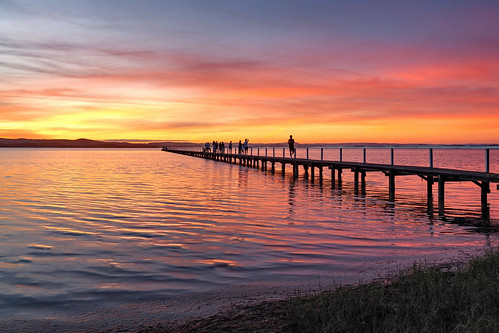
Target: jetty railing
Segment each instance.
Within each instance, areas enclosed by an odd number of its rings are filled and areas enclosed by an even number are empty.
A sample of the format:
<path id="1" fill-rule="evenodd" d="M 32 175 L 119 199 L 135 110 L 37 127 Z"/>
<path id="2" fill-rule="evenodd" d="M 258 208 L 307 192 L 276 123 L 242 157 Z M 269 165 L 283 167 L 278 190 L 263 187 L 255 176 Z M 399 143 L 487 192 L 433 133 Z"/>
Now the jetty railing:
<path id="1" fill-rule="evenodd" d="M 319 180 L 322 184 L 324 168 L 331 170 L 331 187 L 335 188 L 336 180 L 341 187 L 342 171 L 349 168 L 354 174 L 354 191 L 357 195 L 360 187 L 361 194 L 365 194 L 366 184 L 366 173 L 376 171 L 384 173 L 388 178 L 389 199 L 392 203 L 395 199 L 395 176 L 415 175 L 425 180 L 427 184 L 427 195 L 428 211 L 433 211 L 433 185 L 438 183 L 438 211 L 440 215 L 444 215 L 445 207 L 445 183 L 454 181 L 458 182 L 469 181 L 479 186 L 481 190 L 481 202 L 482 214 L 484 218 L 489 218 L 489 207 L 487 199 L 491 183 L 499 183 L 499 174 L 491 172 L 490 150 L 499 150 L 499 146 L 446 146 L 387 146 L 365 147 L 354 146 L 338 147 L 300 147 L 294 157 L 287 157 L 288 149 L 284 147 L 252 147 L 246 152 L 239 154 L 237 148 L 227 149 L 223 152 L 208 152 L 200 149 L 188 150 L 166 150 L 170 152 L 243 165 L 248 167 L 261 168 L 267 171 L 269 163 L 273 174 L 275 170 L 275 163 L 281 164 L 281 173 L 285 175 L 287 165 L 291 166 L 294 178 L 299 176 L 299 166 L 303 168 L 306 177 L 310 177 L 311 182 L 315 182 L 315 169 L 318 170 Z M 467 170 L 445 167 L 435 167 L 434 153 L 441 149 L 449 150 L 456 149 L 470 149 L 483 151 L 484 171 Z M 428 153 L 428 165 L 405 165 L 395 163 L 395 151 L 410 149 L 426 149 Z M 388 150 L 390 163 L 383 162 L 374 163 L 368 160 L 368 150 Z M 360 161 L 346 161 L 343 154 L 348 150 L 362 150 L 362 156 Z M 331 151 L 335 151 L 335 158 L 331 160 Z"/>
<path id="2" fill-rule="evenodd" d="M 484 172 L 491 172 L 491 168 L 490 151 L 499 150 L 499 145 L 422 145 L 384 146 L 327 146 L 321 147 L 304 145 L 297 148 L 295 157 L 308 159 L 333 160 L 368 163 L 369 161 L 368 156 L 368 151 L 387 151 L 389 154 L 388 160 L 391 165 L 396 165 L 396 152 L 403 150 L 415 150 L 419 151 L 426 150 L 428 158 L 426 166 L 433 168 L 435 165 L 435 152 L 446 150 L 471 150 L 483 152 L 483 158 Z M 250 147 L 247 154 L 251 156 L 280 157 L 284 158 L 289 155 L 289 149 L 281 146 L 259 146 L 255 147 Z M 362 157 L 353 160 L 345 157 L 344 151 L 362 151 Z M 233 154 L 238 154 L 238 148 L 233 146 L 232 149 L 226 148 L 224 153 Z M 203 148 L 182 148 L 181 150 L 203 151 Z M 479 171 L 474 164 L 475 171 Z"/>

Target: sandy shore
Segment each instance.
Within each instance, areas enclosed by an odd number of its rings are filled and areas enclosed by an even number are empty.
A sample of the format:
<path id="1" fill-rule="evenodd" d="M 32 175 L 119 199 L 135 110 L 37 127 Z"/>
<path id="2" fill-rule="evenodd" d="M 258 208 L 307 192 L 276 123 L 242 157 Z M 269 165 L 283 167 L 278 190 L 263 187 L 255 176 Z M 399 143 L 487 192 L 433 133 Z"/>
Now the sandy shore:
<path id="1" fill-rule="evenodd" d="M 363 263 L 343 277 L 318 277 L 312 281 L 277 285 L 263 284 L 232 286 L 214 291 L 188 294 L 166 298 L 160 301 L 119 304 L 86 304 L 63 311 L 55 311 L 48 309 L 38 309 L 32 312 L 20 313 L 0 317 L 0 332 L 157 332 L 182 331 L 186 332 L 210 330 L 227 325 L 237 324 L 247 328 L 251 325 L 248 321 L 268 320 L 280 310 L 280 301 L 295 296 L 298 292 L 304 294 L 326 289 L 339 284 L 353 284 L 367 282 L 394 274 L 413 263 L 416 259 L 407 258 L 402 261 L 384 261 L 373 263 Z M 448 262 L 462 262 L 480 254 L 475 251 L 449 251 L 448 253 L 436 254 L 428 258 L 424 258 L 425 263 L 440 264 Z M 267 323 L 267 328 L 276 327 L 277 332 L 280 322 Z"/>
<path id="2" fill-rule="evenodd" d="M 238 312 L 261 303 L 276 301 L 289 298 L 295 293 L 295 289 L 284 286 L 240 286 L 236 288 L 221 289 L 215 292 L 195 293 L 174 297 L 167 298 L 161 301 L 119 304 L 113 306 L 105 305 L 82 305 L 67 311 L 55 311 L 47 309 L 39 309 L 27 314 L 17 313 L 10 316 L 0 317 L 0 332 L 131 332 L 165 330 L 219 314 Z"/>

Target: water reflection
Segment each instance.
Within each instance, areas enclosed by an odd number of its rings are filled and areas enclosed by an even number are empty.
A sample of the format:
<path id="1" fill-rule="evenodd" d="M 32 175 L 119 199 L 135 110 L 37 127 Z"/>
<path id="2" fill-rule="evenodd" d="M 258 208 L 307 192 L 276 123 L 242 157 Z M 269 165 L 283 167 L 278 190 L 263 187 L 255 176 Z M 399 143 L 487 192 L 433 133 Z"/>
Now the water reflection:
<path id="1" fill-rule="evenodd" d="M 254 283 L 292 284 L 327 276 L 336 281 L 358 281 L 360 274 L 372 274 L 388 263 L 406 263 L 418 259 L 447 260 L 497 245 L 497 234 L 479 224 L 476 199 L 450 185 L 448 215 L 442 219 L 427 213 L 426 187 L 410 178 L 397 181 L 397 201 L 389 203 L 385 175 L 368 174 L 366 192 L 355 196 L 352 175 L 348 172 L 337 178 L 333 189 L 327 176 L 322 185 L 300 177 L 296 180 L 290 171 L 284 177 L 257 169 L 147 150 L 10 150 L 2 154 L 3 162 L 0 166 L 1 228 L 2 253 L 0 257 L 0 311 L 13 313 L 29 306 L 42 308 L 48 304 L 68 304 L 75 300 L 91 303 L 133 301 L 189 292 L 212 290 L 220 287 Z"/>
<path id="2" fill-rule="evenodd" d="M 289 213 L 288 218 L 291 218 L 293 214 L 293 209 L 295 198 L 295 181 L 293 177 L 292 181 L 289 182 L 288 195 L 288 211 Z"/>

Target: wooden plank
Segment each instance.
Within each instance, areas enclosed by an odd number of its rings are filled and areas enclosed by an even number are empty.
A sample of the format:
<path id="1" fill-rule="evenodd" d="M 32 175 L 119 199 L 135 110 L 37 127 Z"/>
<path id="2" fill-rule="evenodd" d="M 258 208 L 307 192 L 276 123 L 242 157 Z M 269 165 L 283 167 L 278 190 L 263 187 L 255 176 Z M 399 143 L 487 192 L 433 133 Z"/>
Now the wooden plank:
<path id="1" fill-rule="evenodd" d="M 168 152 L 221 161 L 259 168 L 259 164 L 262 163 L 262 170 L 267 170 L 267 163 L 272 163 L 272 172 L 274 172 L 275 163 L 281 163 L 283 177 L 287 163 L 293 168 L 293 177 L 297 178 L 299 173 L 299 167 L 302 166 L 307 177 L 310 169 L 312 183 L 315 178 L 314 169 L 319 168 L 321 184 L 322 182 L 322 170 L 325 166 L 331 170 L 331 186 L 334 190 L 336 183 L 341 190 L 342 180 L 342 169 L 350 169 L 354 174 L 354 192 L 358 194 L 359 182 L 359 173 L 361 173 L 361 181 L 362 193 L 365 193 L 365 172 L 382 172 L 389 177 L 389 201 L 395 201 L 395 176 L 404 175 L 416 175 L 427 181 L 428 212 L 433 212 L 433 184 L 438 178 L 438 210 L 440 215 L 444 215 L 445 209 L 445 183 L 452 181 L 470 181 L 481 187 L 481 204 L 483 215 L 487 219 L 489 210 L 487 196 L 490 191 L 490 183 L 499 183 L 499 174 L 489 172 L 489 168 L 484 172 L 428 167 L 352 162 L 343 162 L 340 155 L 340 161 L 331 161 L 319 160 L 296 158 L 276 157 L 274 152 L 271 156 L 257 156 L 242 154 L 225 154 L 209 152 L 198 152 L 178 150 L 164 150 Z"/>

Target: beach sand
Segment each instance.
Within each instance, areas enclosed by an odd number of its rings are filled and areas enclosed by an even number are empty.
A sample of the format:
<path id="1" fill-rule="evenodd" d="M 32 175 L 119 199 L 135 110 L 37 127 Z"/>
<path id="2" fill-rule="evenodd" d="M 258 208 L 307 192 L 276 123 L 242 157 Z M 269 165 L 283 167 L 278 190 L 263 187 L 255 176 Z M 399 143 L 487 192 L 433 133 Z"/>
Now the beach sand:
<path id="1" fill-rule="evenodd" d="M 279 301 L 285 301 L 298 294 L 307 294 L 329 289 L 337 285 L 363 283 L 386 278 L 413 264 L 415 260 L 407 257 L 404 261 L 387 260 L 374 263 L 363 263 L 347 274 L 348 280 L 336 277 L 320 277 L 300 283 L 260 284 L 232 286 L 213 291 L 198 293 L 191 293 L 149 302 L 134 302 L 122 304 L 88 304 L 67 309 L 66 311 L 55 311 L 40 309 L 25 314 L 21 313 L 0 317 L 0 332 L 176 332 L 212 331 L 225 328 L 225 331 L 237 331 L 238 326 L 244 331 L 256 331 L 263 325 L 267 331 L 280 331 L 283 324 L 279 317 L 283 310 L 284 303 Z M 423 260 L 428 264 L 437 264 L 464 262 L 480 254 L 475 251 L 451 251 L 447 253 L 436 254 Z"/>

